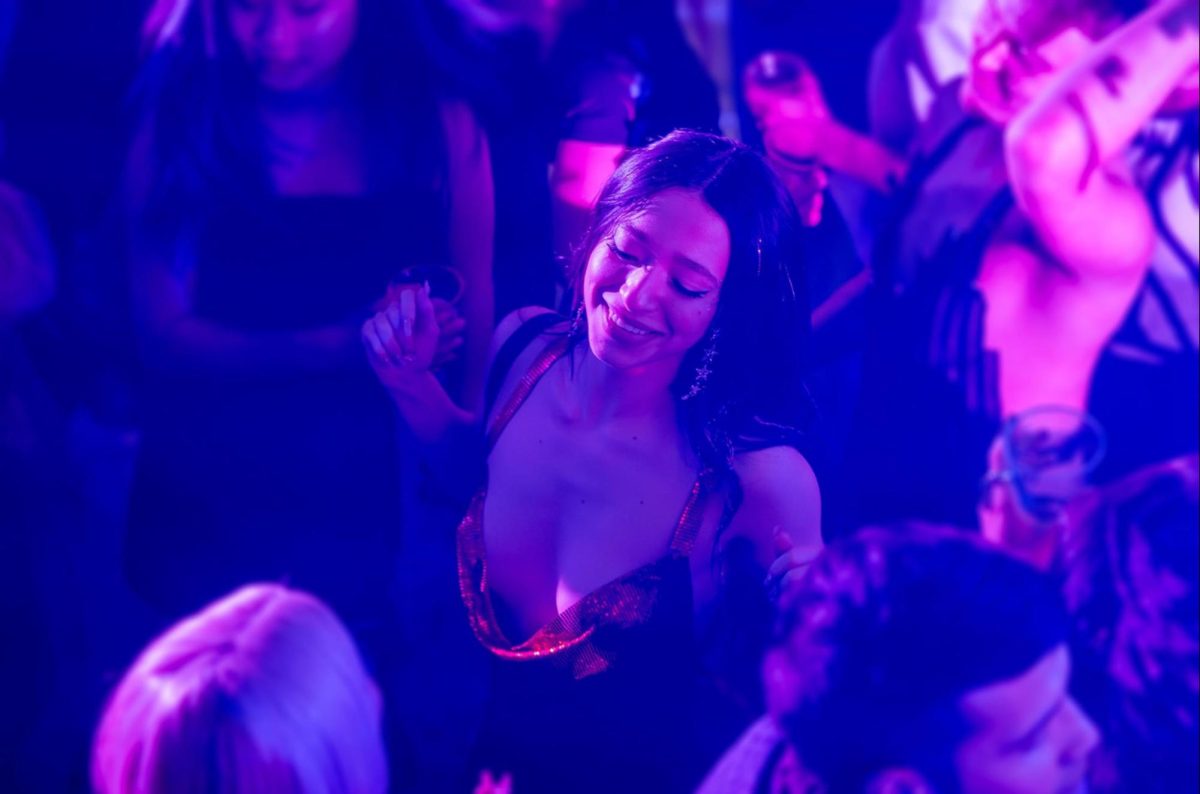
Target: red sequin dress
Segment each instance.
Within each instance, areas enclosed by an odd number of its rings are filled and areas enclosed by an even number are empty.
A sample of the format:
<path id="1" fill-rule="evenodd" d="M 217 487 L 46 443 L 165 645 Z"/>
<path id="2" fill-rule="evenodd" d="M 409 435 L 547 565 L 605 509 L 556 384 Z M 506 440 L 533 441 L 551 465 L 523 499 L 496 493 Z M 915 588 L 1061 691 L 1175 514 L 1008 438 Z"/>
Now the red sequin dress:
<path id="1" fill-rule="evenodd" d="M 664 557 L 601 585 L 521 643 L 511 641 L 500 626 L 490 592 L 482 522 L 485 492 L 478 493 L 457 531 L 459 584 L 473 632 L 495 661 L 491 699 L 478 744 L 476 766 L 514 773 L 514 788 L 524 794 L 543 792 L 691 791 L 719 747 L 704 728 L 706 720 L 695 694 L 698 675 L 689 557 L 715 484 L 708 472 L 700 473 L 683 506 Z M 569 349 L 561 338 L 540 355 L 497 416 L 487 436 L 489 449 L 543 376 Z"/>

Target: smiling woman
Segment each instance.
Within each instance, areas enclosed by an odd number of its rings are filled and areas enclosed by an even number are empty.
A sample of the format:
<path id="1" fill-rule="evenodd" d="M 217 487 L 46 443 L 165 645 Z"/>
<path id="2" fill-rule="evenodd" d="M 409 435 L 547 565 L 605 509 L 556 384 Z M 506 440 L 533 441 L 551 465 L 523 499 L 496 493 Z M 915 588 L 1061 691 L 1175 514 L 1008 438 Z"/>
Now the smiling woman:
<path id="1" fill-rule="evenodd" d="M 673 188 L 655 197 L 644 210 L 614 230 L 611 239 L 594 250 L 585 273 L 582 297 L 588 318 L 588 336 L 596 357 L 612 368 L 639 368 L 644 376 L 657 369 L 668 384 L 676 374 L 687 351 L 702 340 L 711 323 L 729 258 L 729 233 L 723 220 L 695 193 Z"/>
<path id="2" fill-rule="evenodd" d="M 798 574 L 820 550 L 820 497 L 812 471 L 795 447 L 805 408 L 800 375 L 806 316 L 794 239 L 797 220 L 786 192 L 760 157 L 735 142 L 701 133 L 677 132 L 628 157 L 602 192 L 574 278 L 575 320 L 522 310 L 501 323 L 494 344 L 494 401 L 487 414 L 487 487 L 476 495 L 458 531 L 459 582 L 473 630 L 495 661 L 495 684 L 476 755 L 481 766 L 511 773 L 519 791 L 690 791 L 713 756 L 751 714 L 739 712 L 756 694 L 739 703 L 700 695 L 715 688 L 700 661 L 707 618 L 724 599 L 733 560 L 753 558 L 773 583 Z M 438 333 L 432 307 L 423 292 L 370 319 L 363 329 L 376 371 L 423 440 L 437 445 L 477 420 L 450 402 L 427 370 Z"/>

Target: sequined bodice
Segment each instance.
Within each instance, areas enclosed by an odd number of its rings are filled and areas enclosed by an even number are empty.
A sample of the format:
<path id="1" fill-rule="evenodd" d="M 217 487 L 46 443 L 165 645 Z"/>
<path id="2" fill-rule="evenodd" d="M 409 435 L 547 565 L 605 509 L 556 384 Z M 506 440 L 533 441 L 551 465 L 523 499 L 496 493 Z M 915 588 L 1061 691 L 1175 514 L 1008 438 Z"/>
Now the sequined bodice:
<path id="1" fill-rule="evenodd" d="M 664 621 L 674 624 L 671 631 L 648 632 L 674 636 L 681 622 L 691 623 L 691 575 L 688 560 L 703 518 L 705 502 L 713 487 L 711 475 L 702 471 L 692 487 L 675 526 L 668 551 L 664 557 L 622 575 L 593 590 L 521 643 L 513 643 L 500 627 L 488 585 L 488 564 L 483 533 L 483 511 L 486 489 L 475 496 L 457 532 L 457 558 L 460 589 L 475 636 L 494 656 L 511 661 L 550 660 L 555 666 L 565 668 L 574 679 L 581 679 L 608 669 L 636 637 L 648 636 L 647 629 Z M 565 337 L 551 344 L 536 360 L 497 415 L 487 435 L 489 451 L 540 379 L 569 349 Z"/>

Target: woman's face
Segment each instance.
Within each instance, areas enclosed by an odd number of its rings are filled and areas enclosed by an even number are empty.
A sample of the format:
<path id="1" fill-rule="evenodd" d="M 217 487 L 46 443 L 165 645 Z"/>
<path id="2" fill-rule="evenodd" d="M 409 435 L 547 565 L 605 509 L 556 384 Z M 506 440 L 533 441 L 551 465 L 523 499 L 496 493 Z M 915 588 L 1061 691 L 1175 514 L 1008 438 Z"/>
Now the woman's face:
<path id="1" fill-rule="evenodd" d="M 687 351 L 703 339 L 712 321 L 730 258 L 730 235 L 726 223 L 697 193 L 672 188 L 655 196 L 645 209 L 617 224 L 608 237 L 600 241 L 589 257 L 584 276 L 583 301 L 587 319 L 589 346 L 596 358 L 613 368 L 631 371 L 658 371 L 673 377 Z"/>
<path id="2" fill-rule="evenodd" d="M 283 93 L 299 92 L 324 87 L 333 81 L 351 46 L 357 29 L 358 0 L 228 0 L 229 20 L 233 35 L 242 54 L 265 90 Z"/>

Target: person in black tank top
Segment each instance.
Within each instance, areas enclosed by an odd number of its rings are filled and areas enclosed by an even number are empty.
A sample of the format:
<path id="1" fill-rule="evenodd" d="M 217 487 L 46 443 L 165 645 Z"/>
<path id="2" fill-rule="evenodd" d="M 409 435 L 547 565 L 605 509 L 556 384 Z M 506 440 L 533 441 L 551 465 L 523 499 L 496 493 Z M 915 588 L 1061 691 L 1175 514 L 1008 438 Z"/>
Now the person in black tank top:
<path id="1" fill-rule="evenodd" d="M 447 346 L 466 340 L 453 381 L 465 394 L 475 391 L 491 324 L 491 194 L 486 141 L 433 62 L 416 4 L 386 0 L 331 0 L 305 12 L 297 4 L 158 1 L 146 19 L 149 54 L 143 77 L 144 121 L 131 153 L 128 180 L 132 285 L 146 356 L 143 429 L 123 554 L 127 579 L 165 624 L 248 581 L 281 581 L 310 590 L 332 606 L 354 634 L 382 686 L 394 762 L 400 707 L 394 699 L 403 648 L 397 608 L 392 601 L 402 536 L 402 487 L 413 472 L 403 464 L 395 411 L 371 374 L 359 343 L 359 324 L 409 267 L 455 270 L 463 287 L 458 307 L 469 321 L 465 333 L 450 303 L 441 305 Z"/>

